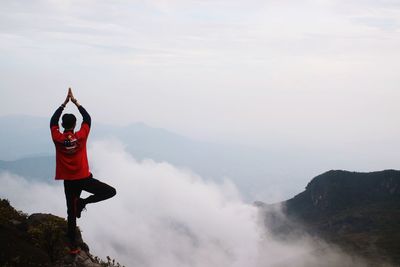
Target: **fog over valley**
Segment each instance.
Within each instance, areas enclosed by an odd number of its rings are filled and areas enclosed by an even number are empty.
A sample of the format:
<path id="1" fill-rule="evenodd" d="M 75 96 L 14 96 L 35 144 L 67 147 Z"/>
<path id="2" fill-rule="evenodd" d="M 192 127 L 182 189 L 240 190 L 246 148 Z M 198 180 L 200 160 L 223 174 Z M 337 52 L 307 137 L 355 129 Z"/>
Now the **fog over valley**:
<path id="1" fill-rule="evenodd" d="M 190 171 L 177 168 L 167 163 L 157 163 L 151 160 L 138 161 L 125 151 L 122 144 L 114 141 L 103 141 L 93 143 L 90 151 L 93 156 L 93 171 L 96 177 L 115 186 L 118 192 L 117 196 L 110 201 L 99 204 L 88 205 L 85 217 L 79 223 L 84 239 L 90 244 L 91 252 L 103 257 L 110 255 L 127 266 L 166 266 L 170 267 L 189 266 L 233 266 L 237 267 L 252 266 L 321 266 L 321 262 L 326 266 L 364 266 L 362 260 L 354 256 L 349 256 L 338 248 L 306 235 L 301 238 L 295 237 L 284 240 L 277 239 L 262 222 L 264 214 L 255 207 L 245 202 L 236 187 L 228 179 L 219 183 L 208 181 Z M 52 213 L 64 217 L 65 210 L 62 184 L 55 182 L 51 184 L 29 180 L 3 171 L 0 175 L 0 195 L 9 199 L 14 206 L 30 213 L 35 212 Z M 272 213 L 282 214 L 277 207 Z"/>

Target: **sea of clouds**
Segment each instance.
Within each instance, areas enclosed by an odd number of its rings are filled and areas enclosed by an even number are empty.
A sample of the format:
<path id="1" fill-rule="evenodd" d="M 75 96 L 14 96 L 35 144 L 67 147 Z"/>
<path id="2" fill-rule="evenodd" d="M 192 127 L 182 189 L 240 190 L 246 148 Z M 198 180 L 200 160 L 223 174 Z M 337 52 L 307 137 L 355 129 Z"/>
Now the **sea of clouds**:
<path id="1" fill-rule="evenodd" d="M 138 161 L 125 151 L 122 144 L 114 140 L 105 140 L 92 143 L 89 152 L 91 167 L 94 177 L 117 188 L 117 195 L 112 199 L 99 203 L 88 205 L 87 210 L 78 221 L 84 240 L 89 246 L 92 253 L 103 258 L 110 256 L 126 266 L 157 267 L 225 267 L 332 266 L 366 266 L 361 260 L 346 254 L 334 247 L 306 236 L 291 238 L 279 239 L 270 233 L 264 222 L 265 212 L 250 204 L 244 202 L 237 188 L 228 180 L 219 184 L 205 180 L 189 170 L 177 168 L 167 163 L 157 163 L 151 160 Z M 56 181 L 52 184 L 41 183 L 3 172 L 0 176 L 0 197 L 9 199 L 13 206 L 28 213 L 44 212 L 66 217 L 65 199 L 62 182 Z"/>

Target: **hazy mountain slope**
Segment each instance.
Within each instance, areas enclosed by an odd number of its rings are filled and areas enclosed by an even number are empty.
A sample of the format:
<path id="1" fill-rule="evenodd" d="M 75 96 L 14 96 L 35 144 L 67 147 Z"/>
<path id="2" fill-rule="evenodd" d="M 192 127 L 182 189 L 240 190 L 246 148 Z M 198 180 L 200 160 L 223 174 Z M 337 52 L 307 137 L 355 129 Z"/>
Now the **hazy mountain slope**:
<path id="1" fill-rule="evenodd" d="M 37 157 L 25 158 L 13 161 L 0 161 L 0 170 L 8 171 L 21 176 L 28 178 L 34 178 L 41 181 L 50 181 L 54 178 L 55 170 L 55 156 L 39 156 Z"/>
<path id="2" fill-rule="evenodd" d="M 397 267 L 400 263 L 400 171 L 391 170 L 377 172 L 363 173 L 340 171 L 329 171 L 314 178 L 307 186 L 305 191 L 288 200 L 283 203 L 287 213 L 292 223 L 285 222 L 276 227 L 276 231 L 284 233 L 298 231 L 299 224 L 307 232 L 339 245 L 347 251 L 354 252 L 375 261 L 385 260 L 393 262 Z"/>
<path id="3" fill-rule="evenodd" d="M 114 127 L 98 124 L 94 120 L 92 128 L 89 145 L 97 139 L 115 138 L 121 141 L 135 158 L 140 159 L 148 158 L 158 161 L 166 161 L 176 166 L 190 169 L 207 179 L 220 180 L 227 176 L 236 183 L 243 193 L 249 195 L 272 184 L 276 185 L 280 183 L 285 172 L 283 167 L 278 162 L 290 162 L 290 157 L 272 149 L 267 151 L 259 149 L 240 146 L 226 145 L 196 141 L 163 129 L 150 127 L 142 123 L 137 123 L 122 127 Z M 0 120 L 0 124 L 6 126 L 0 136 L 8 141 L 0 143 L 0 168 L 8 170 L 23 175 L 27 174 L 31 177 L 43 179 L 53 178 L 54 168 L 52 159 L 44 156 L 53 157 L 54 149 L 50 136 L 48 119 L 25 116 L 2 116 Z M 50 165 L 45 165 L 47 161 Z"/>
<path id="4" fill-rule="evenodd" d="M 50 135 L 49 128 L 49 120 L 43 118 L 23 115 L 15 115 L 11 116 L 0 116 L 0 125 L 3 127 L 0 135 L 1 140 L 0 145 L 0 160 L 12 160 L 24 157 L 30 157 L 40 155 L 48 155 L 53 153 L 54 149 L 51 142 L 49 142 Z"/>

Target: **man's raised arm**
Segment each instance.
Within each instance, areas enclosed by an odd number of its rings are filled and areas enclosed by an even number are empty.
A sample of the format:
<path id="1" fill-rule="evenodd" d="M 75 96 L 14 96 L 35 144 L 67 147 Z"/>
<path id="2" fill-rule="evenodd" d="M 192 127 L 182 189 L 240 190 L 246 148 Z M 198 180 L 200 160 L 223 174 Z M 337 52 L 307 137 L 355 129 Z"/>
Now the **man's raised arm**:
<path id="1" fill-rule="evenodd" d="M 54 126 L 58 126 L 59 120 L 64 108 L 66 107 L 66 105 L 69 101 L 70 97 L 69 92 L 67 96 L 67 97 L 62 105 L 55 111 L 50 120 L 50 128 Z"/>
<path id="2" fill-rule="evenodd" d="M 71 100 L 77 107 L 83 118 L 83 123 L 84 123 L 88 124 L 89 128 L 91 125 L 91 118 L 89 114 L 85 109 L 84 107 L 79 104 L 77 100 L 73 95 L 71 89 L 69 91 L 69 95 L 71 99 Z"/>
<path id="3" fill-rule="evenodd" d="M 78 109 L 81 114 L 83 118 L 83 123 L 85 123 L 89 125 L 90 128 L 91 124 L 91 118 L 90 116 L 83 106 L 79 105 L 78 108 Z"/>

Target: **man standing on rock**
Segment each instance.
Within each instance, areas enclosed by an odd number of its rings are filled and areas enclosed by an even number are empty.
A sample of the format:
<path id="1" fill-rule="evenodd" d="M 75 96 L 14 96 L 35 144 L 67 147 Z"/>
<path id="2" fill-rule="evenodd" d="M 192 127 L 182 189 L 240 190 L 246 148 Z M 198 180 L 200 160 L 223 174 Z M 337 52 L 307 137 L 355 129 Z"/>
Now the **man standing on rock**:
<path id="1" fill-rule="evenodd" d="M 70 243 L 70 253 L 75 254 L 79 253 L 79 250 L 76 238 L 76 218 L 80 218 L 82 210 L 90 203 L 98 202 L 112 197 L 116 194 L 116 190 L 112 187 L 94 178 L 89 169 L 86 146 L 91 124 L 91 117 L 83 107 L 78 102 L 74 97 L 71 89 L 69 89 L 68 94 L 64 102 L 55 112 L 51 118 L 50 124 L 52 139 L 55 145 L 56 153 L 56 169 L 55 180 L 64 180 L 64 187 L 67 205 L 68 225 L 68 229 L 67 233 Z M 79 130 L 75 132 L 76 118 L 73 114 L 64 114 L 62 117 L 62 125 L 64 131 L 60 132 L 58 123 L 61 115 L 69 100 L 76 105 L 83 118 L 83 121 Z M 86 191 L 93 194 L 84 199 L 80 197 L 82 190 Z"/>

